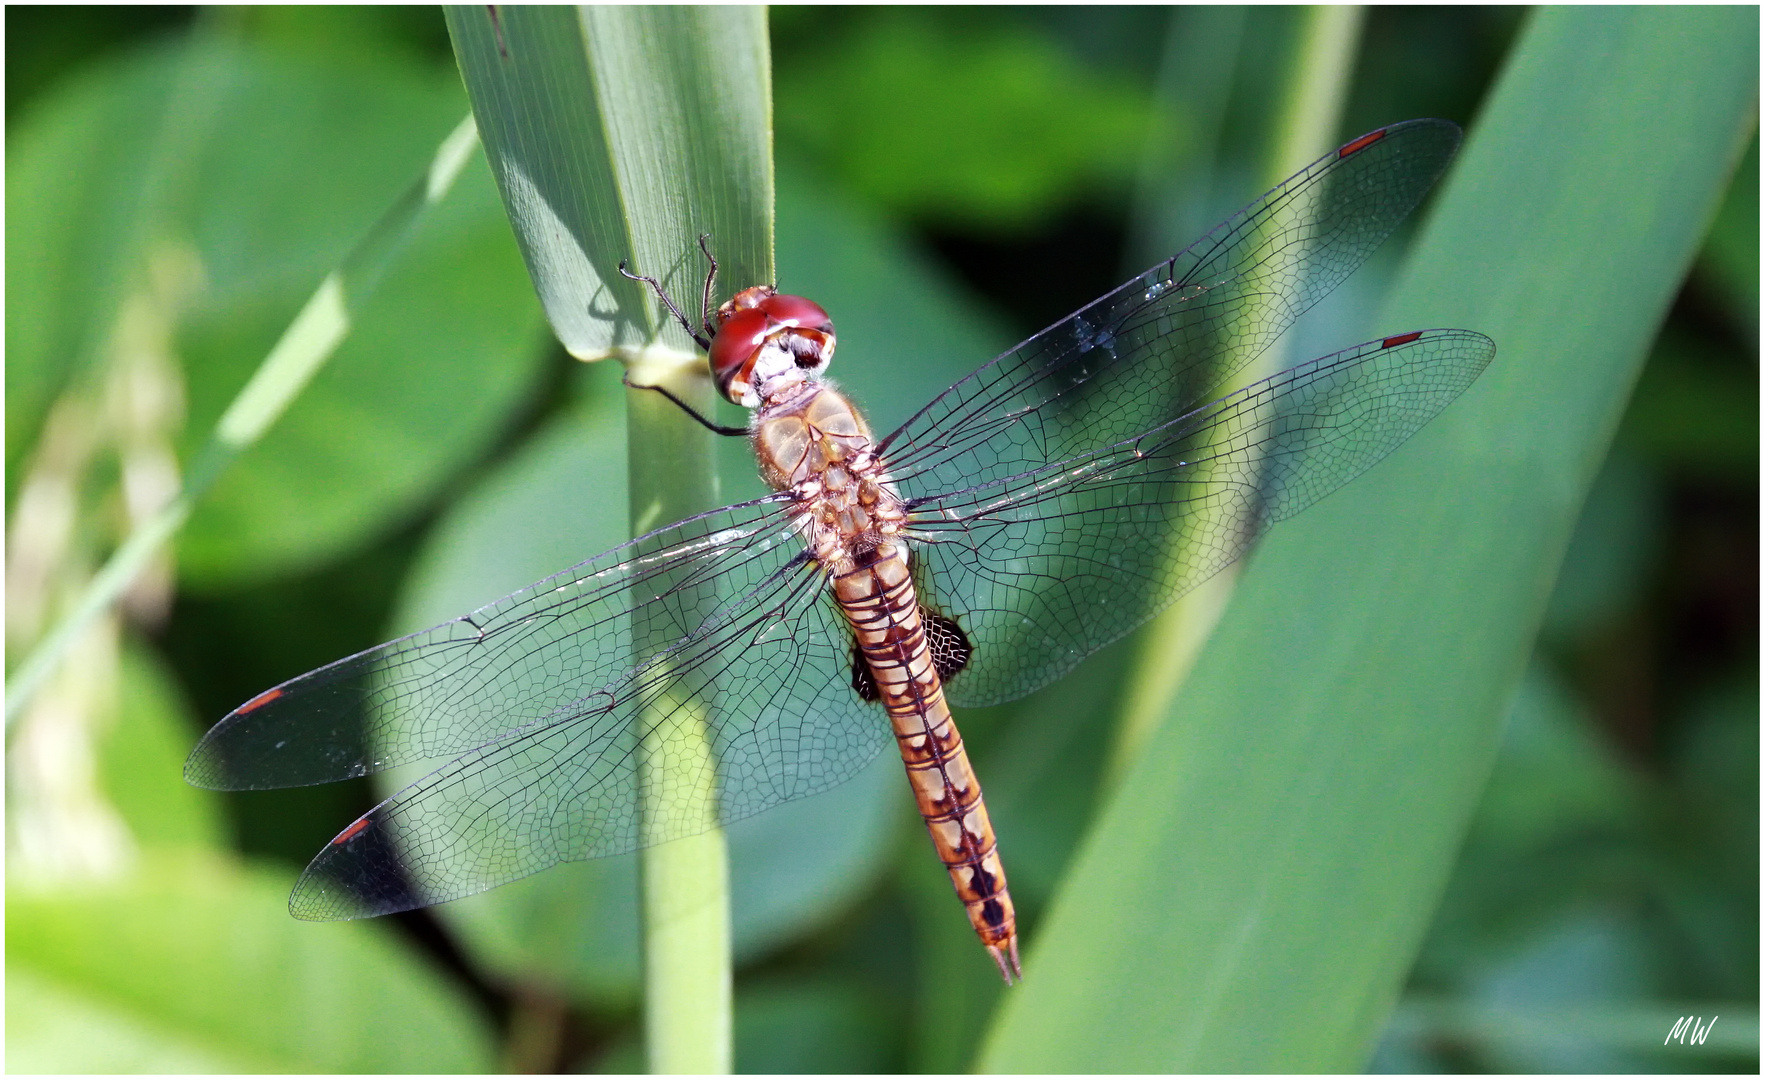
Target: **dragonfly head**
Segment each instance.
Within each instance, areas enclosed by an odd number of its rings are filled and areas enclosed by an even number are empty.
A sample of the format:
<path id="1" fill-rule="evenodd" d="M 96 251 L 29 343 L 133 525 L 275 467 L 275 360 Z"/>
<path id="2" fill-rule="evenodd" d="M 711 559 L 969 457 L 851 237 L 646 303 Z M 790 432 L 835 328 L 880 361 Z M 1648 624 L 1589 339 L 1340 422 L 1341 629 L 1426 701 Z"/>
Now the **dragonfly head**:
<path id="1" fill-rule="evenodd" d="M 734 403 L 750 408 L 760 405 L 762 386 L 783 375 L 816 376 L 827 367 L 837 344 L 832 320 L 820 306 L 802 297 L 778 294 L 772 286 L 756 286 L 739 292 L 717 310 L 718 328 L 709 348 L 711 366 L 720 390 Z"/>

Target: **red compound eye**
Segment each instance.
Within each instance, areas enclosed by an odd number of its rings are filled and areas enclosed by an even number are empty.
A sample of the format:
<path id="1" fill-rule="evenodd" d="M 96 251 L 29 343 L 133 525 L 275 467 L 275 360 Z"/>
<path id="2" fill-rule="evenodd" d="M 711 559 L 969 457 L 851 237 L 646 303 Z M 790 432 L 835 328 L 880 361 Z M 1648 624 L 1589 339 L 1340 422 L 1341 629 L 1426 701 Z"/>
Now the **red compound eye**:
<path id="1" fill-rule="evenodd" d="M 755 406 L 754 364 L 769 341 L 787 354 L 797 367 L 813 374 L 822 371 L 831 358 L 835 340 L 831 320 L 824 309 L 804 297 L 775 294 L 768 285 L 744 290 L 718 309 L 720 325 L 709 347 L 709 360 L 719 389 L 729 400 L 751 407 Z"/>
<path id="2" fill-rule="evenodd" d="M 749 362 L 764 340 L 769 329 L 769 321 L 765 312 L 756 307 L 737 311 L 723 322 L 710 346 L 709 357 L 713 373 L 720 388 L 727 389 L 730 380 Z"/>
<path id="3" fill-rule="evenodd" d="M 801 296 L 778 294 L 767 298 L 759 303 L 759 310 L 766 312 L 772 319 L 779 323 L 819 330 L 831 330 L 831 319 L 822 307 Z"/>

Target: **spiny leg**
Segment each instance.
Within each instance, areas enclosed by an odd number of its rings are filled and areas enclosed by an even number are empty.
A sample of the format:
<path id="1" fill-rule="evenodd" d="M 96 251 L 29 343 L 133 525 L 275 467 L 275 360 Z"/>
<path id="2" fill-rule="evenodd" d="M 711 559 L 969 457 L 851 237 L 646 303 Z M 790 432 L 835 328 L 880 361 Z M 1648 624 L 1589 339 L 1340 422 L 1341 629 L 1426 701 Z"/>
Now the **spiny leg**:
<path id="1" fill-rule="evenodd" d="M 627 269 L 628 261 L 622 260 L 618 265 L 618 271 L 629 280 L 644 282 L 649 285 L 671 314 L 700 348 L 709 350 L 709 338 L 699 333 L 685 317 L 654 276 L 634 274 Z"/>
<path id="2" fill-rule="evenodd" d="M 705 316 L 705 335 L 698 334 L 657 280 L 651 276 L 634 274 L 628 271 L 626 261 L 621 261 L 618 267 L 620 273 L 628 279 L 643 282 L 649 285 L 673 316 L 701 348 L 709 350 L 709 336 L 716 333 L 709 320 L 709 305 L 717 264 L 707 248 L 709 234 L 700 234 L 700 244 L 712 266 L 706 280 L 702 303 Z M 631 382 L 628 374 L 621 379 L 628 388 L 658 392 L 702 425 L 716 434 L 730 436 L 744 436 L 748 434 L 747 428 L 719 425 L 707 418 L 664 387 L 642 385 Z"/>
<path id="3" fill-rule="evenodd" d="M 712 321 L 712 308 L 713 286 L 718 270 L 718 263 L 708 247 L 709 233 L 701 233 L 698 239 L 700 248 L 709 264 L 709 268 L 704 285 L 701 308 L 701 314 L 704 332 L 708 336 L 715 336 L 716 331 Z"/>

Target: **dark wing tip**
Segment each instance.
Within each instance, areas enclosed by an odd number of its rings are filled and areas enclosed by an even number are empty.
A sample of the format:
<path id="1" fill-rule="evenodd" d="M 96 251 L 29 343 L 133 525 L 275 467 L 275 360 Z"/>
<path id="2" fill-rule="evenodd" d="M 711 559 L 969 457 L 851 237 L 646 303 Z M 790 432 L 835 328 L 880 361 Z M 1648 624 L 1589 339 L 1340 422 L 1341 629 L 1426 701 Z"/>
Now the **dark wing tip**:
<path id="1" fill-rule="evenodd" d="M 183 766 L 183 777 L 186 783 L 195 787 L 212 790 L 227 790 L 220 782 L 213 762 L 209 756 L 204 753 L 204 745 L 200 742 L 189 756 Z"/>
<path id="2" fill-rule="evenodd" d="M 310 862 L 297 881 L 288 901 L 291 916 L 304 921 L 339 921 L 373 917 L 426 906 L 430 902 L 413 888 L 401 871 L 396 842 L 385 823 L 368 814 L 351 823 Z"/>
<path id="3" fill-rule="evenodd" d="M 1441 118 L 1417 118 L 1391 124 L 1353 140 L 1343 147 L 1344 156 L 1354 146 L 1392 135 L 1412 136 L 1424 133 L 1430 133 L 1448 138 L 1455 145 L 1463 138 L 1463 129 L 1456 122 Z"/>
<path id="4" fill-rule="evenodd" d="M 1433 167 L 1424 171 L 1437 179 L 1456 154 L 1463 140 L 1463 131 L 1458 124 L 1445 119 L 1423 118 L 1396 123 L 1364 134 L 1340 146 L 1332 156 L 1338 159 L 1350 158 L 1373 147 L 1382 145 L 1394 153 L 1413 159 L 1417 157 L 1437 159 Z"/>
<path id="5" fill-rule="evenodd" d="M 212 790 L 243 790 L 249 788 L 249 783 L 243 783 L 229 766 L 226 745 L 229 741 L 227 729 L 237 715 L 236 711 L 229 714 L 203 735 L 186 760 L 183 770 L 184 781 L 192 786 Z"/>
<path id="6" fill-rule="evenodd" d="M 370 772 L 360 695 L 352 684 L 344 684 L 342 694 L 335 682 L 307 683 L 315 672 L 256 696 L 227 714 L 202 737 L 185 762 L 184 779 L 193 786 L 214 790 L 267 790 L 318 784 L 365 775 Z"/>
<path id="7" fill-rule="evenodd" d="M 1497 345 L 1493 339 L 1477 331 L 1455 328 L 1441 328 L 1411 332 L 1382 340 L 1379 344 L 1382 349 L 1405 345 L 1419 340 L 1425 344 L 1444 342 L 1457 343 L 1451 354 L 1465 359 L 1475 365 L 1476 372 L 1480 372 L 1492 362 L 1497 352 Z"/>

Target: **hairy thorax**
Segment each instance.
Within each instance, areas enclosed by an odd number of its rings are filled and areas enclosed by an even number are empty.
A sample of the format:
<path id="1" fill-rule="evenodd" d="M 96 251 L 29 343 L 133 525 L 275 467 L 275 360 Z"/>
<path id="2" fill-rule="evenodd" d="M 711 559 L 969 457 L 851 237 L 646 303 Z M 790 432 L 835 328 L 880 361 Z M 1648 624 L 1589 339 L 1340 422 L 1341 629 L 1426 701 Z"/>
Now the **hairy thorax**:
<path id="1" fill-rule="evenodd" d="M 863 563 L 885 541 L 899 537 L 905 526 L 906 514 L 900 498 L 872 447 L 870 432 L 862 416 L 842 394 L 820 383 L 799 383 L 799 392 L 768 401 L 759 411 L 754 427 L 754 448 L 764 480 L 776 490 L 794 493 L 795 509 L 815 559 L 835 575 Z"/>

